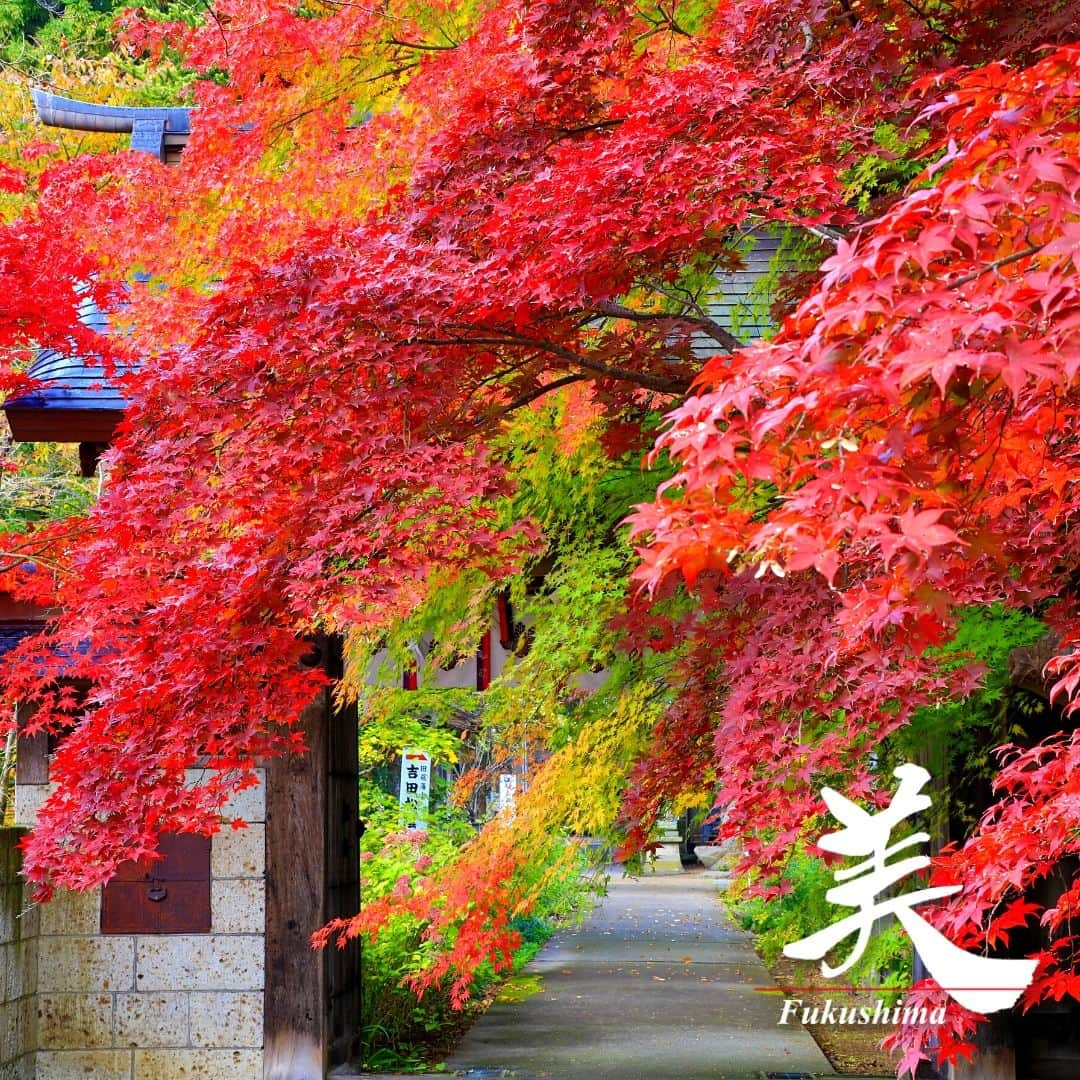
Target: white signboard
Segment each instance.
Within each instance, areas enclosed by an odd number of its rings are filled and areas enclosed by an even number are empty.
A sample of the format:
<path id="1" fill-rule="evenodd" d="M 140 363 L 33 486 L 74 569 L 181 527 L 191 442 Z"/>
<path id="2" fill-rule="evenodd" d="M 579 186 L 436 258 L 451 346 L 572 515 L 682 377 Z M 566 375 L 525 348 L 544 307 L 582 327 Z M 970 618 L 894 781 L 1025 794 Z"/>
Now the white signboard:
<path id="1" fill-rule="evenodd" d="M 498 792 L 498 812 L 509 811 L 510 816 L 513 816 L 517 782 L 517 776 L 512 773 L 500 774 Z"/>
<path id="2" fill-rule="evenodd" d="M 431 757 L 427 752 L 416 749 L 404 749 L 401 756 L 400 803 L 405 813 L 405 828 L 425 829 L 429 803 L 431 779 Z"/>

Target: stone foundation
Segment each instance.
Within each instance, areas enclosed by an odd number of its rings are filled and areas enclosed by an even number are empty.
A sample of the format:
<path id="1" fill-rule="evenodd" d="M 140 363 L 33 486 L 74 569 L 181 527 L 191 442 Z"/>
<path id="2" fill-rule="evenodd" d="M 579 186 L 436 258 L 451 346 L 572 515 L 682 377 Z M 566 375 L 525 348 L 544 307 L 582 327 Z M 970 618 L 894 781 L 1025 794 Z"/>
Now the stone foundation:
<path id="1" fill-rule="evenodd" d="M 23 913 L 23 887 L 19 872 L 21 861 L 17 845 L 24 834 L 21 829 L 0 829 L 0 1080 L 34 1080 L 34 1054 L 37 1044 L 37 989 L 39 913 L 35 910 Z"/>
<path id="2" fill-rule="evenodd" d="M 211 930 L 210 934 L 101 935 L 101 890 L 59 894 L 51 903 L 32 909 L 21 921 L 22 938 L 9 931 L 3 944 L 5 981 L 11 996 L 1 1004 L 5 1036 L 0 1064 L 0 1080 L 204 1080 L 255 1080 L 262 1076 L 265 898 L 265 792 L 262 784 L 237 795 L 224 813 L 248 821 L 248 829 L 221 831 L 211 843 Z M 29 822 L 47 792 L 46 784 L 19 785 L 16 803 L 20 821 Z M 3 896 L 17 910 L 22 901 L 17 852 L 6 857 Z M 14 1030 L 8 1017 L 13 1009 L 20 1018 Z M 3 930 L 12 922 L 5 913 Z"/>

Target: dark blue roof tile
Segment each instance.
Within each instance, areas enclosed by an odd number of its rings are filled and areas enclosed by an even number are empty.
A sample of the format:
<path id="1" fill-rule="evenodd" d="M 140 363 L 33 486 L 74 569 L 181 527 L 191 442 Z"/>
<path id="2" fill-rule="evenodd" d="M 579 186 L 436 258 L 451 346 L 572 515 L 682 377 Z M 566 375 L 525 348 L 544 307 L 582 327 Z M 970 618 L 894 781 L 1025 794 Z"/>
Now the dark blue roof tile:
<path id="1" fill-rule="evenodd" d="M 40 626 L 26 623 L 0 623 L 0 657 L 5 655 L 16 647 L 25 638 L 34 634 L 40 630 Z"/>
<path id="2" fill-rule="evenodd" d="M 125 408 L 126 402 L 117 387 L 109 381 L 100 362 L 94 357 L 87 358 L 53 349 L 41 349 L 31 364 L 27 373 L 42 384 L 34 389 L 7 400 L 2 405 L 15 441 L 41 441 L 107 443 Z M 79 320 L 88 328 L 103 334 L 108 333 L 108 318 L 88 299 L 80 303 Z"/>

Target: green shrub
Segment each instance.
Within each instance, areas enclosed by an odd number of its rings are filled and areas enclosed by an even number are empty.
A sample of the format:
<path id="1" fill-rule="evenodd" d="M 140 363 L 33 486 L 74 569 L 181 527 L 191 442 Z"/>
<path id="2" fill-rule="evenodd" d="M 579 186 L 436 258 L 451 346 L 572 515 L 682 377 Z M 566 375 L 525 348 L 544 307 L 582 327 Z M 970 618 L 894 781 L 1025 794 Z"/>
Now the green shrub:
<path id="1" fill-rule="evenodd" d="M 850 915 L 852 909 L 835 905 L 825 899 L 827 891 L 835 885 L 833 871 L 820 859 L 799 848 L 788 862 L 784 877 L 790 891 L 774 899 L 741 899 L 737 890 L 732 896 L 731 906 L 740 925 L 755 934 L 757 947 L 768 965 L 776 964 L 786 944 L 793 943 Z M 912 954 L 910 942 L 898 923 L 893 921 L 872 935 L 861 957 L 845 974 L 845 983 L 885 988 L 910 985 Z M 834 966 L 847 956 L 854 943 L 853 935 L 841 943 L 828 958 Z"/>
<path id="2" fill-rule="evenodd" d="M 421 1069 L 430 1050 L 437 1050 L 468 1022 L 468 1016 L 451 1008 L 449 993 L 438 987 L 428 989 L 419 999 L 405 983 L 407 977 L 434 961 L 446 943 L 423 940 L 424 924 L 405 910 L 393 916 L 373 941 L 366 934 L 361 936 L 361 1063 L 369 1069 Z M 362 784 L 361 811 L 365 826 L 361 842 L 361 883 L 364 904 L 411 889 L 412 884 L 447 867 L 476 832 L 463 813 L 448 806 L 432 809 L 425 834 L 404 832 L 398 802 L 370 784 Z M 523 873 L 522 890 L 538 895 L 531 913 L 513 918 L 510 925 L 522 938 L 514 957 L 514 973 L 536 954 L 560 922 L 581 915 L 590 886 L 580 877 L 577 865 L 560 874 L 550 875 L 550 865 L 541 852 Z M 472 989 L 473 1002 L 482 1002 L 489 990 L 506 977 L 486 962 L 478 967 Z M 553 851 L 562 849 L 555 841 Z"/>
<path id="3" fill-rule="evenodd" d="M 430 1035 L 449 1021 L 450 1005 L 445 995 L 431 991 L 420 1001 L 402 982 L 422 961 L 426 946 L 422 939 L 423 924 L 404 911 L 390 920 L 375 940 L 361 937 L 361 1052 L 363 1065 L 370 1068 L 419 1068 L 423 1066 L 421 1046 Z M 407 833 L 402 826 L 397 801 L 366 783 L 361 788 L 361 815 L 365 826 L 361 841 L 361 885 L 364 904 L 390 895 L 405 882 L 410 883 L 447 865 L 473 833 L 471 827 L 450 810 L 440 808 L 431 813 L 426 833 Z"/>

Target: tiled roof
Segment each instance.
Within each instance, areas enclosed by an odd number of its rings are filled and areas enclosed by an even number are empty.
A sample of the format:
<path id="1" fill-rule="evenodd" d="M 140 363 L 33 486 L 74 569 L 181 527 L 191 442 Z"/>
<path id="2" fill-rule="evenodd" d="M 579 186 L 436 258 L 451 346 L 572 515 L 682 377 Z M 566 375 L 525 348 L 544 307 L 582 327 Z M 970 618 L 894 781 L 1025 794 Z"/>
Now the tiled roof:
<path id="1" fill-rule="evenodd" d="M 6 401 L 2 406 L 16 441 L 45 441 L 108 444 L 127 404 L 118 389 L 107 380 L 104 370 L 94 357 L 84 357 L 53 349 L 40 350 L 28 372 L 42 384 L 37 389 Z M 99 105 L 62 97 L 37 88 L 31 92 L 42 123 L 70 129 L 104 132 L 131 132 L 131 148 L 148 151 L 167 163 L 173 163 L 190 135 L 190 109 L 182 107 L 156 108 Z M 80 306 L 79 320 L 100 333 L 108 333 L 107 316 L 87 301 Z"/>
<path id="2" fill-rule="evenodd" d="M 769 310 L 776 278 L 779 273 L 816 268 L 798 249 L 799 232 L 792 229 L 760 228 L 747 233 L 742 244 L 743 264 L 737 270 L 716 274 L 716 287 L 704 305 L 713 319 L 745 344 L 757 340 L 776 329 L 769 317 Z M 702 333 L 695 336 L 695 352 L 703 358 L 720 351 L 718 344 Z"/>
<path id="3" fill-rule="evenodd" d="M 39 350 L 27 373 L 43 384 L 33 390 L 6 400 L 3 405 L 13 437 L 18 441 L 107 442 L 122 415 L 126 402 L 120 392 L 107 378 L 99 362 L 53 349 Z M 80 306 L 79 319 L 87 327 L 101 333 L 107 333 L 108 321 L 105 315 L 88 300 Z"/>
<path id="4" fill-rule="evenodd" d="M 28 374 L 43 385 L 8 402 L 9 406 L 58 409 L 71 408 L 102 410 L 123 410 L 126 403 L 119 390 L 109 382 L 102 367 L 93 361 L 47 349 L 41 351 L 30 366 Z"/>
<path id="5" fill-rule="evenodd" d="M 40 626 L 25 622 L 12 622 L 10 623 L 0 623 L 0 657 L 4 656 L 18 645 L 23 639 L 40 631 Z"/>

